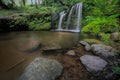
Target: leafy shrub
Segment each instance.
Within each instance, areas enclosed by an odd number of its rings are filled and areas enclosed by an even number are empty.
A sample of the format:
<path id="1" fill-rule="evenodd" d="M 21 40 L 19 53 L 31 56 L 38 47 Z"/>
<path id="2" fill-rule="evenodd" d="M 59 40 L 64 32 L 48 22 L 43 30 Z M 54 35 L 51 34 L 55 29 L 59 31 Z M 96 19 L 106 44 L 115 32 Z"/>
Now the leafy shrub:
<path id="1" fill-rule="evenodd" d="M 21 16 L 22 17 L 18 16 L 17 18 L 13 19 L 10 23 L 10 27 L 12 28 L 16 27 L 20 27 L 28 24 L 27 21 L 27 17 Z"/>
<path id="2" fill-rule="evenodd" d="M 108 17 L 105 16 L 101 17 L 102 16 L 97 17 L 89 16 L 86 17 L 86 21 L 87 25 L 84 26 L 82 30 L 83 32 L 87 32 L 97 35 L 98 33 L 105 32 L 112 32 L 119 31 L 120 29 L 120 27 L 117 22 L 118 22 L 117 18 L 115 18 L 119 15 L 112 15 Z"/>
<path id="3" fill-rule="evenodd" d="M 110 43 L 110 34 L 106 34 L 104 32 L 101 36 L 103 41 L 106 43 Z"/>
<path id="4" fill-rule="evenodd" d="M 119 0 L 106 0 L 108 1 L 102 0 L 93 0 L 94 4 L 92 11 L 93 15 L 99 15 L 97 16 L 101 15 L 104 16 L 113 14 L 117 13 L 118 9 L 119 9 L 118 4 Z"/>
<path id="5" fill-rule="evenodd" d="M 51 23 L 49 22 L 45 22 L 39 19 L 35 18 L 33 21 L 29 22 L 29 29 L 32 30 L 49 30 L 51 27 Z"/>

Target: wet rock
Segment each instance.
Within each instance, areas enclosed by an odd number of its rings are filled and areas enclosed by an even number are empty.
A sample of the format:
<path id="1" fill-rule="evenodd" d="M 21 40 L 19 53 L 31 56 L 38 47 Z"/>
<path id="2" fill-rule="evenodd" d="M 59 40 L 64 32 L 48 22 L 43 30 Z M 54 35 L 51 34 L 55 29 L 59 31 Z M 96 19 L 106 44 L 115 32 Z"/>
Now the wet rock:
<path id="1" fill-rule="evenodd" d="M 102 71 L 104 67 L 105 68 L 107 64 L 107 62 L 99 57 L 95 56 L 87 55 L 83 55 L 85 56 L 80 57 L 80 59 L 83 64 L 89 72 L 94 73 L 99 72 L 97 71 Z"/>
<path id="2" fill-rule="evenodd" d="M 80 41 L 79 43 L 85 46 L 85 50 L 88 51 L 92 50 L 91 49 L 91 47 L 87 42 L 83 41 Z"/>
<path id="3" fill-rule="evenodd" d="M 75 56 L 76 55 L 74 51 L 72 50 L 71 50 L 67 52 L 66 55 L 73 56 Z"/>
<path id="4" fill-rule="evenodd" d="M 50 60 L 43 58 L 36 58 L 35 60 L 26 67 L 25 71 L 22 75 L 19 80 L 56 80 L 54 79 L 61 75 L 63 67 L 62 68 L 61 64 L 54 60 Z"/>
<path id="5" fill-rule="evenodd" d="M 116 54 L 116 50 L 114 49 L 110 46 L 108 46 L 100 44 L 94 44 L 92 45 L 91 46 L 92 50 L 95 54 L 100 56 L 104 58 L 114 57 Z"/>

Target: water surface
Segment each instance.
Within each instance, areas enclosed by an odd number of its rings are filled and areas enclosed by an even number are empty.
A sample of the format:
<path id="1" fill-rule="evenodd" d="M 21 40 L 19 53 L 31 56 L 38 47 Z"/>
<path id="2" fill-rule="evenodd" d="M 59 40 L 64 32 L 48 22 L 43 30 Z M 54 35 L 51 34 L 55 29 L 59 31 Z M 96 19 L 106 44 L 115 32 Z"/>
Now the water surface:
<path id="1" fill-rule="evenodd" d="M 25 66 L 30 63 L 33 59 L 33 58 L 38 56 L 38 55 L 36 55 L 41 53 L 41 49 L 47 48 L 54 49 L 59 48 L 57 49 L 70 48 L 74 46 L 78 43 L 79 39 L 79 33 L 62 32 L 57 32 L 41 31 L 23 31 L 21 32 L 14 32 L 4 33 L 0 33 L 0 65 L 0 80 L 16 80 L 24 70 Z M 32 55 L 30 50 L 33 50 Z M 38 47 L 38 48 L 34 50 L 35 47 Z M 41 46 L 42 47 L 39 47 L 37 46 Z"/>

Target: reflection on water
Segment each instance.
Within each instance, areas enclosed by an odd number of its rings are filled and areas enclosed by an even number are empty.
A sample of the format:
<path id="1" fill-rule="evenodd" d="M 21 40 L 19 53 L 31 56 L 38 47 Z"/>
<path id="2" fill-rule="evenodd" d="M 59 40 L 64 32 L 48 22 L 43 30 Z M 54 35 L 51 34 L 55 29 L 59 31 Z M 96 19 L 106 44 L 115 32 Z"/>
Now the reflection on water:
<path id="1" fill-rule="evenodd" d="M 43 47 L 44 45 L 45 47 L 48 46 L 54 47 L 55 46 L 59 46 L 63 48 L 67 48 L 71 47 L 77 43 L 79 39 L 78 35 L 79 37 L 79 34 L 78 33 L 74 33 L 60 32 L 13 32 L 6 34 L 2 34 L 0 38 L 0 47 L 3 46 L 7 46 L 5 47 L 12 45 L 12 47 L 16 47 L 15 48 L 17 47 L 22 48 L 24 49 L 28 47 L 32 47 L 33 46 L 41 43 Z"/>
<path id="2" fill-rule="evenodd" d="M 41 48 L 40 48 L 39 47 L 37 52 L 32 52 L 35 53 L 40 53 L 39 50 L 39 49 L 43 48 L 49 48 L 53 47 L 62 48 L 70 48 L 77 44 L 79 39 L 79 33 L 60 32 L 50 32 L 40 31 L 42 32 L 38 31 L 33 32 L 31 31 L 26 31 L 28 32 L 24 31 L 26 32 L 18 32 L 2 33 L 0 35 L 0 64 L 1 62 L 0 67 L 0 80 L 2 79 L 2 80 L 4 79 L 9 80 L 15 80 L 15 77 L 21 75 L 19 74 L 23 71 L 21 70 L 24 69 L 23 65 L 20 66 L 22 67 L 19 67 L 9 72 L 8 70 L 14 67 L 14 65 L 21 63 L 21 61 L 23 61 L 27 58 L 28 54 L 26 54 L 25 50 L 31 50 L 35 48 L 40 46 L 41 44 Z M 6 75 L 9 78 L 7 79 L 6 79 Z"/>

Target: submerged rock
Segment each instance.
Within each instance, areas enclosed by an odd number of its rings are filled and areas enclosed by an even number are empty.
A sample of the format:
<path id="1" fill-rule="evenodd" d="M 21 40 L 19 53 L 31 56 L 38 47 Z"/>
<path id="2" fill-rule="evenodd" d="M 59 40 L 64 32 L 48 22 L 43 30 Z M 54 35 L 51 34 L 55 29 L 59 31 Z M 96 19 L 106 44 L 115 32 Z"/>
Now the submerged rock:
<path id="1" fill-rule="evenodd" d="M 97 71 L 102 71 L 104 67 L 105 68 L 107 64 L 107 62 L 99 57 L 95 56 L 87 55 L 83 55 L 85 56 L 80 57 L 80 59 L 83 64 L 89 72 L 94 73 L 99 72 Z"/>
<path id="2" fill-rule="evenodd" d="M 100 56 L 104 58 L 114 57 L 116 54 L 116 50 L 114 49 L 110 46 L 108 46 L 100 44 L 94 44 L 92 45 L 91 46 L 92 50 L 95 54 Z"/>
<path id="3" fill-rule="evenodd" d="M 26 39 L 23 41 L 22 39 L 21 42 L 18 43 L 17 48 L 22 51 L 29 52 L 33 52 L 41 48 L 41 42 L 39 40 L 33 39 Z"/>
<path id="4" fill-rule="evenodd" d="M 66 55 L 73 56 L 75 56 L 76 55 L 74 51 L 72 50 L 71 50 L 67 52 Z"/>
<path id="5" fill-rule="evenodd" d="M 29 64 L 26 68 L 24 72 L 20 78 L 19 80 L 56 80 L 54 79 L 61 75 L 63 67 L 62 68 L 61 64 L 54 60 L 50 60 L 43 58 L 37 58 Z"/>
<path id="6" fill-rule="evenodd" d="M 85 50 L 88 51 L 92 50 L 91 49 L 91 47 L 87 42 L 83 41 L 80 41 L 79 43 L 85 46 Z"/>
<path id="7" fill-rule="evenodd" d="M 52 45 L 48 45 L 43 47 L 42 50 L 44 51 L 57 50 L 62 49 L 62 47 L 60 45 L 56 44 Z"/>

